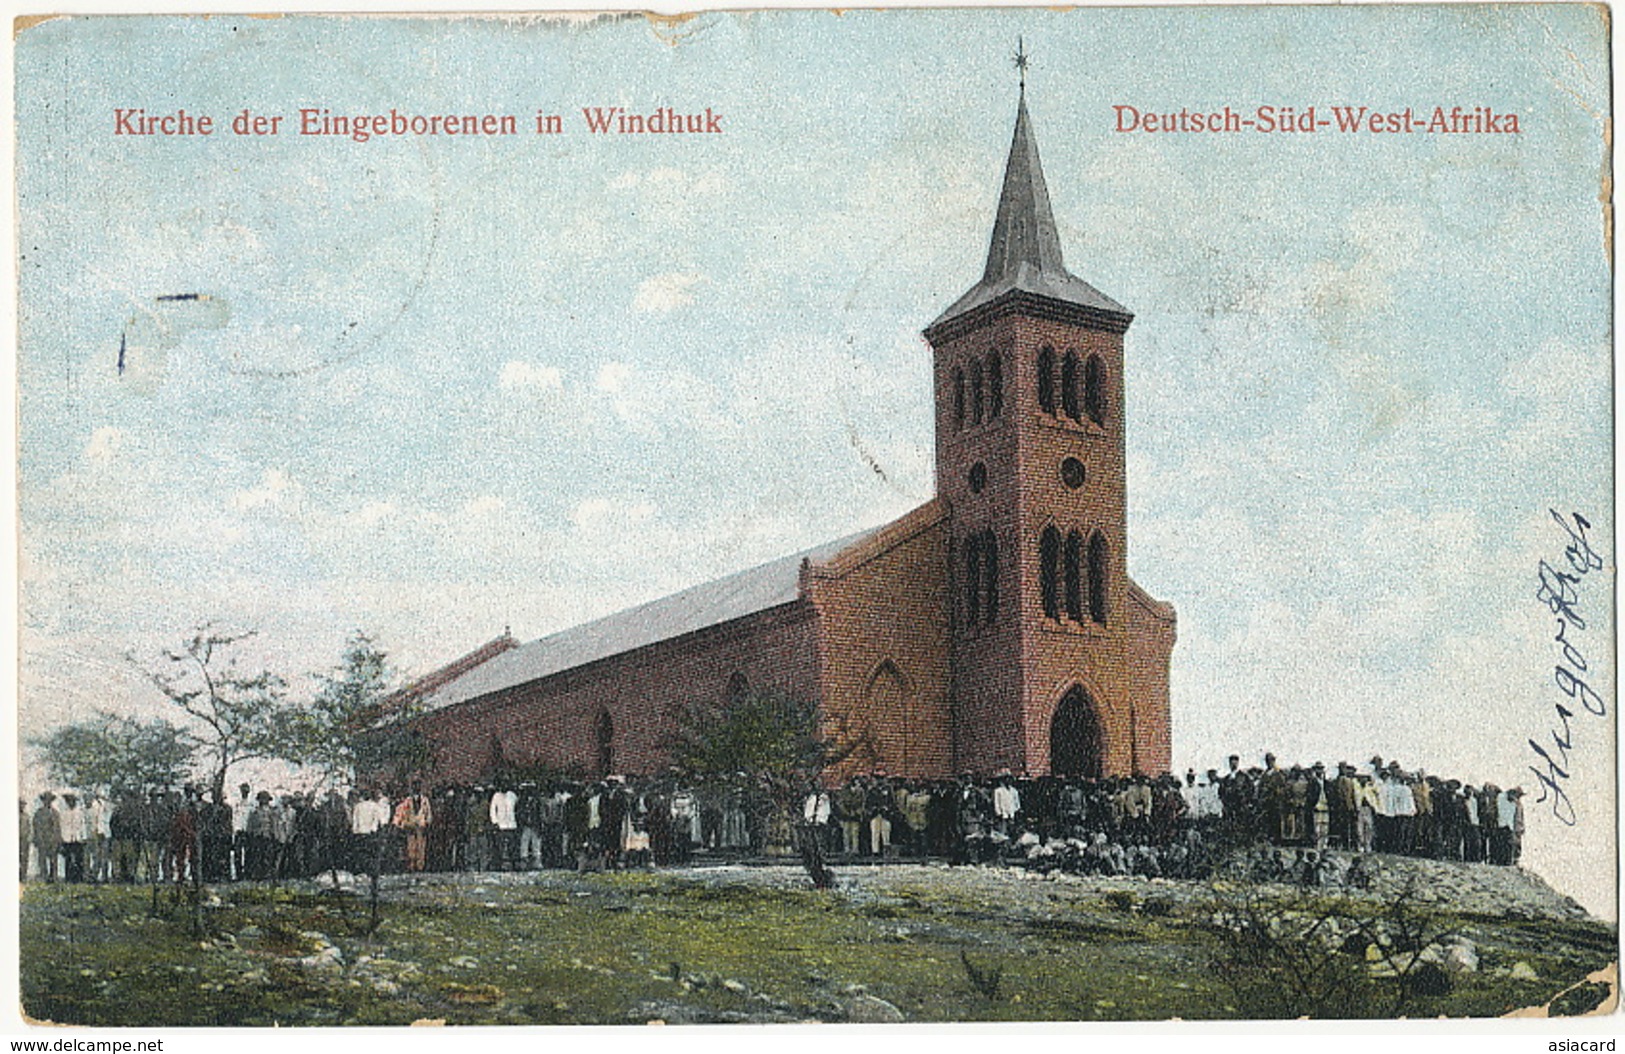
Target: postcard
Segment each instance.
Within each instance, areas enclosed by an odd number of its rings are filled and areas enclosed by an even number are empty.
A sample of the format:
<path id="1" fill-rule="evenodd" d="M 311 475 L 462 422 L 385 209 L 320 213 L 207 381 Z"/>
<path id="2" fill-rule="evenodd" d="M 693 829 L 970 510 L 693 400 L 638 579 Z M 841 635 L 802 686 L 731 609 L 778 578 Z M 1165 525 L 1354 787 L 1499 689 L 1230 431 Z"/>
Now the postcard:
<path id="1" fill-rule="evenodd" d="M 1547 4 L 513 14 L 24 16 L 14 23 L 19 563 L 17 1031 L 65 1026 L 642 1025 L 1567 1017 L 1614 1012 L 1618 999 L 1610 22 L 1602 6 Z"/>

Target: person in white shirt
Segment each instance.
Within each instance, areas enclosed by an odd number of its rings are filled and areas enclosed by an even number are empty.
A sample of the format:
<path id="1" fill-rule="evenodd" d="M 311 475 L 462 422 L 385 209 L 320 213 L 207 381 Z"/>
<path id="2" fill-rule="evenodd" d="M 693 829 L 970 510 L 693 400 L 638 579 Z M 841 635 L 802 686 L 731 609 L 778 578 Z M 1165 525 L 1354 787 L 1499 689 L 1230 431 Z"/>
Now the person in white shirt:
<path id="1" fill-rule="evenodd" d="M 86 836 L 85 813 L 76 794 L 70 792 L 63 795 L 63 807 L 59 810 L 60 818 L 65 880 L 70 883 L 82 883 L 85 879 L 85 848 Z"/>
<path id="2" fill-rule="evenodd" d="M 1521 801 L 1523 793 L 1520 787 L 1499 792 L 1496 801 L 1495 829 L 1492 834 L 1492 848 L 1491 863 L 1507 866 L 1516 865 L 1521 854 L 1521 844 L 1524 831 L 1524 819 Z"/>
<path id="3" fill-rule="evenodd" d="M 1388 851 L 1408 855 L 1414 846 L 1416 807 L 1414 794 L 1403 773 L 1394 765 L 1392 773 L 1391 785 L 1394 834 L 1394 843 Z"/>
<path id="4" fill-rule="evenodd" d="M 1200 807 L 1196 771 L 1192 768 L 1187 770 L 1184 781 L 1180 786 L 1180 793 L 1185 804 L 1186 816 L 1194 819 L 1198 816 Z"/>
<path id="5" fill-rule="evenodd" d="M 1468 784 L 1463 790 L 1462 801 L 1464 819 L 1463 824 L 1463 860 L 1467 862 L 1482 862 L 1484 858 L 1484 847 L 1480 834 L 1479 811 L 1479 796 L 1476 788 Z"/>
<path id="6" fill-rule="evenodd" d="M 390 822 L 390 807 L 379 789 L 372 789 L 362 795 L 352 808 L 351 817 L 351 831 L 355 849 L 352 858 L 358 867 L 367 869 L 380 868 L 383 838 L 379 832 Z"/>
<path id="7" fill-rule="evenodd" d="M 251 787 L 247 782 L 239 786 L 239 799 L 231 804 L 232 850 L 232 870 L 234 879 L 241 881 L 248 878 L 249 837 L 248 832 L 249 817 L 253 810 L 254 804 L 250 797 Z"/>
<path id="8" fill-rule="evenodd" d="M 1198 826 L 1206 829 L 1217 825 L 1223 816 L 1223 805 L 1220 793 L 1220 780 L 1216 770 L 1208 769 L 1204 780 L 1196 785 L 1194 798 L 1196 803 L 1190 813 Z"/>
<path id="9" fill-rule="evenodd" d="M 352 809 L 352 833 L 359 836 L 369 836 L 376 833 L 388 822 L 389 810 L 379 791 L 371 790 L 363 795 Z"/>
<path id="10" fill-rule="evenodd" d="M 494 792 L 490 801 L 490 819 L 495 829 L 495 867 L 500 870 L 514 870 L 517 865 L 517 820 L 516 816 L 517 794 L 510 789 L 500 788 Z"/>
<path id="11" fill-rule="evenodd" d="M 827 840 L 828 830 L 831 814 L 831 799 L 828 792 L 814 786 L 809 791 L 803 802 L 802 818 L 808 828 L 802 836 L 808 839 L 821 851 Z"/>
<path id="12" fill-rule="evenodd" d="M 1020 791 L 1012 784 L 1010 776 L 1006 773 L 1001 775 L 992 795 L 992 800 L 996 823 L 997 833 L 1007 839 L 1013 835 L 1014 820 L 1021 808 Z"/>
<path id="13" fill-rule="evenodd" d="M 108 883 L 111 878 L 111 803 L 92 793 L 87 797 L 85 823 L 87 847 L 88 880 L 95 883 Z"/>
<path id="14" fill-rule="evenodd" d="M 1395 817 L 1397 805 L 1395 787 L 1396 779 L 1393 772 L 1383 769 L 1376 778 L 1375 825 L 1374 850 L 1381 853 L 1394 852 L 1397 841 Z"/>

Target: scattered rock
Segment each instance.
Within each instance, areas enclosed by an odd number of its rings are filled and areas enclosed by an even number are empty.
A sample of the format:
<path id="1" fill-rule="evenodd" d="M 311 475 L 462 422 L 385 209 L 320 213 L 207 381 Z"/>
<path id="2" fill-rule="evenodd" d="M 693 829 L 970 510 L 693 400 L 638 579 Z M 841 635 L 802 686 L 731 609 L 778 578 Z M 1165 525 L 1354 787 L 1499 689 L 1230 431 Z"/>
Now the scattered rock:
<path id="1" fill-rule="evenodd" d="M 1445 970 L 1458 974 L 1478 972 L 1479 960 L 1475 943 L 1468 938 L 1460 938 L 1445 949 L 1443 963 Z"/>
<path id="2" fill-rule="evenodd" d="M 321 972 L 342 970 L 344 963 L 343 955 L 340 949 L 329 945 L 310 955 L 302 957 L 296 960 L 297 964 L 303 969 Z"/>
<path id="3" fill-rule="evenodd" d="M 1528 962 L 1519 960 L 1510 970 L 1508 976 L 1515 980 L 1535 981 L 1539 979 L 1539 975 Z"/>
<path id="4" fill-rule="evenodd" d="M 899 1023 L 905 1021 L 905 1017 L 899 1008 L 887 1001 L 867 994 L 860 994 L 849 999 L 845 1009 L 847 1022 L 872 1024 L 885 1023 Z"/>

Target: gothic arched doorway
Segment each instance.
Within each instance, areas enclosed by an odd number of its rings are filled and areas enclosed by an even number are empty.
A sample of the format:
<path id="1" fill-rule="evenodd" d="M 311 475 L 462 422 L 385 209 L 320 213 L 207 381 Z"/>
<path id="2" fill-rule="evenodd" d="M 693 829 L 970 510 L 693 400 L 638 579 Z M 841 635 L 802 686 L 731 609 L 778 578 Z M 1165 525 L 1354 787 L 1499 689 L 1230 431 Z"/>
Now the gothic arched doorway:
<path id="1" fill-rule="evenodd" d="M 1050 734 L 1050 771 L 1052 775 L 1100 778 L 1103 768 L 1103 739 L 1096 710 L 1088 696 L 1081 687 L 1075 686 L 1061 699 L 1052 719 Z"/>

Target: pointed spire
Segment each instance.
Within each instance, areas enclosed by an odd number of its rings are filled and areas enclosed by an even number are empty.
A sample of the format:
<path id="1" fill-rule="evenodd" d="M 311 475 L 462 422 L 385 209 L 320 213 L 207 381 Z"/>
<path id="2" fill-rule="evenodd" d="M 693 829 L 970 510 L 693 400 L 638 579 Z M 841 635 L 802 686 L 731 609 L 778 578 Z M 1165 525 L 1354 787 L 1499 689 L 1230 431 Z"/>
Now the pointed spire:
<path id="1" fill-rule="evenodd" d="M 1040 273 L 1065 275 L 1063 256 L 1023 90 L 1019 101 L 1017 117 L 983 279 L 984 284 L 1019 278 L 1020 269 L 1025 265 Z"/>
<path id="2" fill-rule="evenodd" d="M 1060 239 L 1025 98 L 1025 73 L 1029 59 L 1023 47 L 1019 47 L 1014 60 L 1022 75 L 1017 115 L 983 276 L 980 281 L 927 328 L 928 339 L 948 335 L 942 328 L 975 312 L 977 318 L 1018 310 L 1122 331 L 1133 317 L 1124 307 L 1066 270 Z"/>

